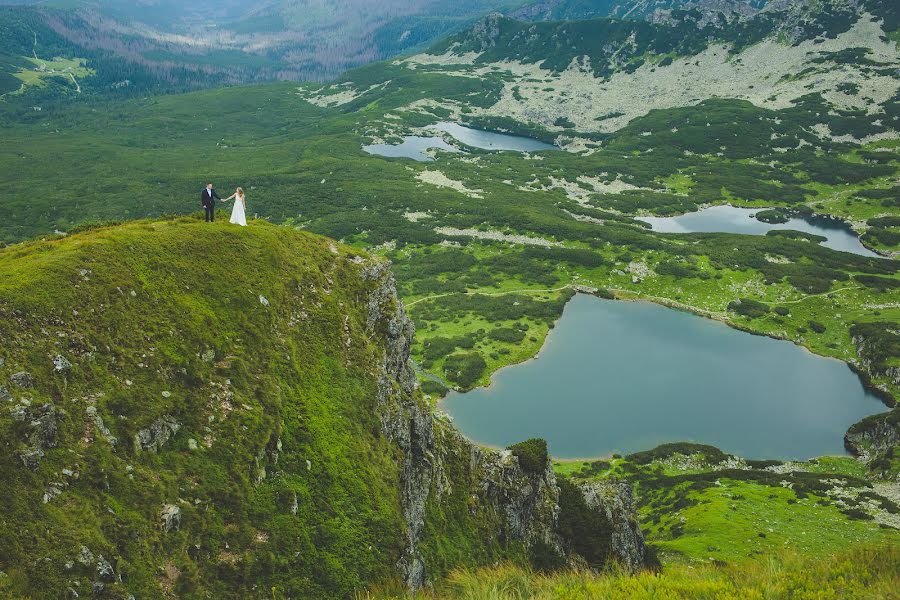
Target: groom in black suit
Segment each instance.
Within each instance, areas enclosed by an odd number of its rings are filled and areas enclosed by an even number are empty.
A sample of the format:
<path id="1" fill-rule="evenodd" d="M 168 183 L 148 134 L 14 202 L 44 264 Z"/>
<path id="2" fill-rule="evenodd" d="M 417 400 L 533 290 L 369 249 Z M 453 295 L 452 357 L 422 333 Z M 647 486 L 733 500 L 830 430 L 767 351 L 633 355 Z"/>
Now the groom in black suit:
<path id="1" fill-rule="evenodd" d="M 201 193 L 201 201 L 205 211 L 205 218 L 206 222 L 213 222 L 215 213 L 215 201 L 221 199 L 213 188 L 211 181 Z"/>

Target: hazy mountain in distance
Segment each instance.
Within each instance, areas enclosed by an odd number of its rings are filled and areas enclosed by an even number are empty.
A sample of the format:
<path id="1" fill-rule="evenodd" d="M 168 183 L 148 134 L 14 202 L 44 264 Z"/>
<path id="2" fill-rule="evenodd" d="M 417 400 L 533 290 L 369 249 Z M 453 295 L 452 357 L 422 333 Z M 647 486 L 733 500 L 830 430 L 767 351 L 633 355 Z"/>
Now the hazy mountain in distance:
<path id="1" fill-rule="evenodd" d="M 78 0 L 49 3 L 30 0 L 0 2 L 38 12 L 54 31 L 70 42 L 92 51 L 102 51 L 176 80 L 178 69 L 196 72 L 222 83 L 281 80 L 327 80 L 350 68 L 430 45 L 437 39 L 467 27 L 484 14 L 495 11 L 509 12 L 524 4 L 524 0 L 199 0 L 191 2 L 172 0 Z"/>
<path id="2" fill-rule="evenodd" d="M 715 15 L 720 12 L 727 16 L 749 16 L 757 12 L 768 4 L 770 0 L 538 0 L 513 11 L 510 16 L 518 19 L 537 21 L 560 20 L 580 20 L 606 17 L 655 20 L 674 10 L 680 9 L 684 10 L 699 9 L 702 13 Z"/>

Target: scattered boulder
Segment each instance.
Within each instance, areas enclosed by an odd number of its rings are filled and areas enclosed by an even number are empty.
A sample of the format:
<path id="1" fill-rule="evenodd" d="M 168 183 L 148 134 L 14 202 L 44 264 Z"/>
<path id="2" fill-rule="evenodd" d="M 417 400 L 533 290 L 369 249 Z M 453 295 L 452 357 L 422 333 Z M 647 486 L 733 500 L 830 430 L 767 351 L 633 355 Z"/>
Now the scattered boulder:
<path id="1" fill-rule="evenodd" d="M 22 371 L 14 374 L 10 377 L 10 381 L 14 384 L 21 388 L 26 388 L 26 389 L 34 387 L 34 378 L 30 373 Z"/>
<path id="2" fill-rule="evenodd" d="M 93 421 L 95 427 L 111 446 L 115 447 L 119 441 L 117 439 L 106 426 L 100 414 L 95 406 L 88 406 L 86 409 L 87 416 Z"/>
<path id="3" fill-rule="evenodd" d="M 12 401 L 12 397 L 10 393 L 6 387 L 0 385 L 0 401 L 5 401 L 7 402 Z"/>
<path id="4" fill-rule="evenodd" d="M 23 465 L 30 469 L 35 470 L 39 467 L 41 461 L 45 455 L 42 449 L 29 448 L 24 450 L 20 451 L 19 456 L 23 463 Z"/>
<path id="5" fill-rule="evenodd" d="M 135 434 L 134 439 L 134 443 L 135 451 L 144 451 L 157 452 L 177 433 L 180 428 L 180 424 L 170 415 L 163 415 L 154 421 L 148 428 L 142 429 Z"/>
<path id="6" fill-rule="evenodd" d="M 72 363 L 61 355 L 56 355 L 52 360 L 54 367 L 55 372 L 60 373 L 69 371 L 72 367 Z"/>
<path id="7" fill-rule="evenodd" d="M 65 411 L 52 404 L 47 403 L 33 407 L 24 405 L 17 405 L 12 411 L 14 420 L 26 423 L 28 447 L 18 453 L 25 466 L 36 470 L 46 449 L 56 447 L 59 423 L 65 415 Z"/>
<path id="8" fill-rule="evenodd" d="M 80 564 L 87 566 L 94 562 L 94 556 L 90 549 L 83 544 L 80 548 L 79 555 L 77 559 Z"/>
<path id="9" fill-rule="evenodd" d="M 265 307 L 271 306 L 269 300 L 265 297 L 261 295 L 259 295 L 259 303 Z"/>
<path id="10" fill-rule="evenodd" d="M 180 529 L 181 510 L 177 505 L 167 504 L 163 506 L 160 514 L 163 530 L 168 533 L 168 532 Z"/>
<path id="11" fill-rule="evenodd" d="M 96 566 L 97 574 L 100 580 L 111 582 L 114 582 L 116 579 L 114 570 L 112 566 L 102 555 L 98 555 Z"/>

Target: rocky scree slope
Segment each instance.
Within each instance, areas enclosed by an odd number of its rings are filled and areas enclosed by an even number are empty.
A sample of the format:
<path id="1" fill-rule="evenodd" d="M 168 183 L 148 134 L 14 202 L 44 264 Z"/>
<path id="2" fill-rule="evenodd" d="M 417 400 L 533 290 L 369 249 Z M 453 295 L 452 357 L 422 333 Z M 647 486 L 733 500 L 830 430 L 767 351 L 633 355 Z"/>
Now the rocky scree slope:
<path id="1" fill-rule="evenodd" d="M 0 250 L 0 416 L 0 595 L 62 597 L 271 597 L 344 597 L 375 583 L 395 582 L 418 588 L 457 566 L 486 564 L 501 559 L 545 565 L 599 565 L 613 558 L 634 569 L 643 562 L 643 543 L 626 485 L 570 490 L 576 486 L 557 481 L 540 440 L 501 453 L 477 448 L 432 414 L 418 392 L 408 359 L 413 328 L 397 298 L 388 266 L 328 239 L 261 223 L 245 229 L 184 219 L 93 229 L 62 239 L 21 244 Z"/>
<path id="2" fill-rule="evenodd" d="M 712 97 L 724 97 L 749 101 L 759 107 L 782 109 L 792 107 L 804 96 L 820 94 L 838 111 L 863 112 L 875 128 L 856 137 L 832 135 L 830 115 L 823 115 L 813 129 L 823 139 L 866 143 L 896 136 L 897 72 L 900 62 L 896 41 L 900 15 L 897 5 L 877 0 L 829 1 L 821 2 L 778 2 L 751 16 L 727 18 L 715 10 L 679 10 L 656 22 L 604 18 L 580 21 L 528 22 L 492 14 L 466 31 L 447 38 L 426 52 L 400 63 L 419 70 L 432 68 L 446 74 L 487 77 L 495 70 L 505 73 L 502 95 L 486 108 L 469 108 L 468 116 L 512 119 L 545 127 L 548 131 L 562 132 L 564 123 L 582 133 L 611 133 L 653 110 L 693 106 Z"/>

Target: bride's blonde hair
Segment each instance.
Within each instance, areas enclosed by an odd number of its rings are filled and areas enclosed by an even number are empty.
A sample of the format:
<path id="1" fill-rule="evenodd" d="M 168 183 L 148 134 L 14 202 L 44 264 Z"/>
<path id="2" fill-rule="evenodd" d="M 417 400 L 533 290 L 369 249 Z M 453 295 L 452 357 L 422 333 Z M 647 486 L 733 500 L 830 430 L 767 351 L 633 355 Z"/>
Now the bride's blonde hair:
<path id="1" fill-rule="evenodd" d="M 238 195 L 242 198 L 245 196 L 244 191 L 242 187 L 237 187 L 236 191 Z"/>

